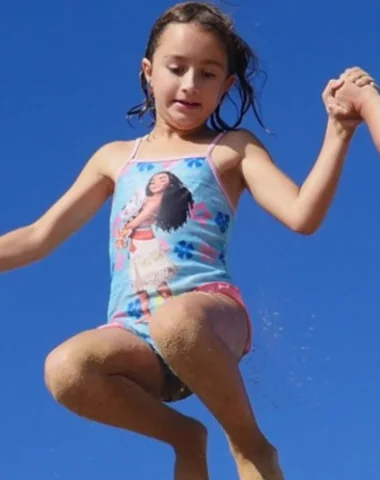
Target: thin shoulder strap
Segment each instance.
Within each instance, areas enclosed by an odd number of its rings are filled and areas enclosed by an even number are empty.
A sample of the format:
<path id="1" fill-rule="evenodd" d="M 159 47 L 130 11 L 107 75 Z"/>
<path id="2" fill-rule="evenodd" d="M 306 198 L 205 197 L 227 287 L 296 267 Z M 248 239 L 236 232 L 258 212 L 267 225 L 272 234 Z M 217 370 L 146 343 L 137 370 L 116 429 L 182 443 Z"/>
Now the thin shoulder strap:
<path id="1" fill-rule="evenodd" d="M 142 141 L 144 137 L 138 137 L 135 142 L 134 147 L 130 156 L 129 161 L 134 159 L 135 158 L 140 146 Z"/>
<path id="2" fill-rule="evenodd" d="M 209 157 L 211 156 L 214 149 L 226 132 L 224 131 L 222 132 L 220 132 L 213 140 L 210 144 L 208 148 L 207 155 Z"/>
<path id="3" fill-rule="evenodd" d="M 143 137 L 140 137 L 135 140 L 133 149 L 132 150 L 131 154 L 130 154 L 120 170 L 118 175 L 117 178 L 119 178 L 122 173 L 129 163 L 130 162 L 134 159 L 138 151 L 140 146 L 143 139 Z"/>

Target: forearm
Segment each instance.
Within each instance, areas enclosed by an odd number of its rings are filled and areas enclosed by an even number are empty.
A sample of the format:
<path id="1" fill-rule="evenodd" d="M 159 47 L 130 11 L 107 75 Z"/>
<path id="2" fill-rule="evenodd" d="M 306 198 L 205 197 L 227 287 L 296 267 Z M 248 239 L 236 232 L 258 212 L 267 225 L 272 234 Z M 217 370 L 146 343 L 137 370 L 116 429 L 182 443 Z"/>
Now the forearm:
<path id="1" fill-rule="evenodd" d="M 344 163 L 349 147 L 352 135 L 338 135 L 335 128 L 329 120 L 325 137 L 322 148 L 316 163 L 300 189 L 294 205 L 295 213 L 297 220 L 297 230 L 306 234 L 314 233 L 319 227 L 323 221 L 326 215 L 334 197 L 342 171 Z"/>
<path id="2" fill-rule="evenodd" d="M 362 108 L 361 113 L 363 118 L 367 125 L 371 135 L 376 148 L 380 153 L 380 94 L 375 97 L 375 96 L 369 101 L 365 102 Z"/>
<path id="3" fill-rule="evenodd" d="M 39 245 L 33 226 L 27 226 L 13 231 L 0 237 L 0 272 L 15 269 L 23 266 L 38 260 L 43 256 L 42 250 Z"/>

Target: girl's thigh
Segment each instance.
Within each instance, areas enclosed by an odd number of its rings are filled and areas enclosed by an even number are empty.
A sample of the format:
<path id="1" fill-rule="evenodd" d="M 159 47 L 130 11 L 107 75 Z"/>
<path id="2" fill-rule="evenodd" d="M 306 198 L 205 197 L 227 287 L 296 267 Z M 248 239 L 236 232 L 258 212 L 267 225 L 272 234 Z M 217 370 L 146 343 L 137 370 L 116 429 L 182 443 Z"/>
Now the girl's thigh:
<path id="1" fill-rule="evenodd" d="M 45 371 L 47 375 L 57 374 L 60 370 L 69 368 L 82 370 L 85 374 L 86 369 L 97 369 L 104 374 L 113 375 L 122 375 L 137 383 L 148 392 L 157 398 L 161 397 L 164 381 L 162 366 L 158 359 L 156 354 L 146 342 L 133 333 L 123 328 L 111 327 L 85 331 L 69 339 L 54 349 L 47 358 Z"/>
<path id="2" fill-rule="evenodd" d="M 250 332 L 249 321 L 246 310 L 235 300 L 224 294 L 200 292 L 190 292 L 169 299 L 152 317 L 150 324 L 152 333 L 156 332 L 156 336 L 167 333 L 169 342 L 179 337 L 186 338 L 191 342 L 206 329 L 213 332 L 230 351 L 237 360 L 241 359 L 250 341 Z"/>

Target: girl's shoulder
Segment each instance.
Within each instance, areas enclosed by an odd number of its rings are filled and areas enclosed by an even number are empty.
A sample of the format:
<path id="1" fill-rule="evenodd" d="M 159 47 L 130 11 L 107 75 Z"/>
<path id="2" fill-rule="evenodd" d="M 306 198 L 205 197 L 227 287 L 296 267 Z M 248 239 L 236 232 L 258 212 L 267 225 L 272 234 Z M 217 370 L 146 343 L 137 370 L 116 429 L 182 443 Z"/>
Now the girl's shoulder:
<path id="1" fill-rule="evenodd" d="M 225 146 L 242 155 L 248 144 L 249 145 L 253 144 L 260 147 L 265 148 L 263 144 L 255 134 L 251 131 L 247 129 L 243 128 L 239 129 L 228 131 L 222 136 L 220 143 L 221 146 Z"/>
<path id="2" fill-rule="evenodd" d="M 238 129 L 234 130 L 228 131 L 222 136 L 212 152 L 212 158 L 221 171 L 229 170 L 238 167 L 247 154 L 247 150 L 252 146 L 260 150 L 266 150 L 266 149 L 260 140 L 250 131 L 246 129 Z"/>
<path id="3" fill-rule="evenodd" d="M 97 162 L 97 167 L 101 175 L 109 179 L 114 183 L 118 177 L 120 172 L 132 155 L 136 143 L 136 139 L 131 140 L 120 140 L 107 143 L 100 147 L 94 156 Z"/>

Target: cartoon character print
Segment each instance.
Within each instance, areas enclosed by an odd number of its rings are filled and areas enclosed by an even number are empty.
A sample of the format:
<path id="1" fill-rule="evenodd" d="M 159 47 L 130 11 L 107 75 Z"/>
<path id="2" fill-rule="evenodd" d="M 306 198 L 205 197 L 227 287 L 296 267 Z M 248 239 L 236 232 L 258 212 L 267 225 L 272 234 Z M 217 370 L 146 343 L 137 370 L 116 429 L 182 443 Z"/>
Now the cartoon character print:
<path id="1" fill-rule="evenodd" d="M 136 192 L 133 196 L 131 200 L 123 207 L 116 217 L 113 223 L 112 228 L 112 233 L 114 238 L 118 238 L 119 232 L 122 227 L 127 221 L 135 216 L 141 209 L 145 196 L 143 192 Z M 123 271 L 125 266 L 127 255 L 125 251 L 126 243 L 125 241 L 118 240 L 116 246 L 121 247 L 117 249 L 114 262 L 114 267 L 116 271 Z"/>
<path id="2" fill-rule="evenodd" d="M 165 232 L 175 231 L 186 223 L 191 214 L 194 203 L 192 194 L 177 176 L 168 171 L 162 171 L 152 176 L 148 182 L 143 196 L 137 192 L 129 203 L 122 210 L 122 226 L 117 233 L 115 245 L 118 250 L 127 249 L 130 256 L 130 276 L 133 287 L 140 300 L 142 317 L 139 321 L 145 321 L 150 315 L 149 304 L 150 300 L 148 292 L 154 289 L 164 300 L 173 295 L 167 282 L 177 273 L 178 268 L 170 259 L 162 241 L 156 236 L 156 232 L 160 229 Z"/>

